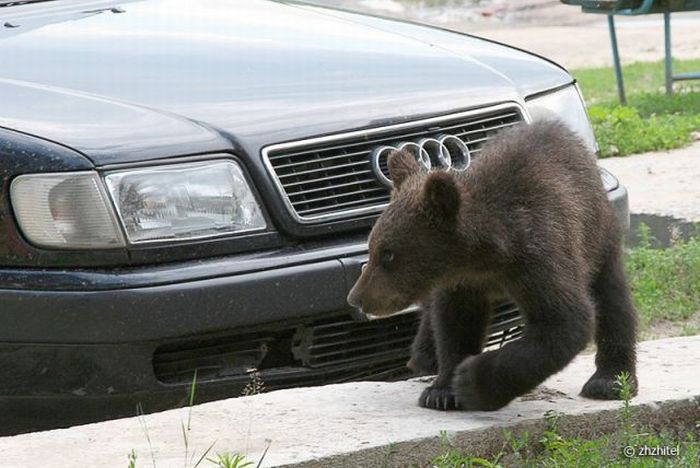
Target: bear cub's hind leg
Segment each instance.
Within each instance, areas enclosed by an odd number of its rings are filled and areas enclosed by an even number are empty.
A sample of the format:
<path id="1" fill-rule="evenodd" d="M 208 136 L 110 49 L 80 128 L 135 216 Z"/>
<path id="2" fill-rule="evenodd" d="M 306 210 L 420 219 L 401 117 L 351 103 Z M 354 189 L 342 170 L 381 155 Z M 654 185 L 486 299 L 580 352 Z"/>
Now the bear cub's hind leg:
<path id="1" fill-rule="evenodd" d="M 637 393 L 635 345 L 636 339 L 636 315 L 627 285 L 623 268 L 621 248 L 618 244 L 613 247 L 593 284 L 593 292 L 596 303 L 596 342 L 597 346 L 596 363 L 596 371 L 584 386 L 581 392 L 582 396 L 595 399 L 621 399 L 617 376 L 623 372 L 628 372 L 633 396 Z"/>
<path id="2" fill-rule="evenodd" d="M 419 399 L 419 405 L 426 408 L 445 410 L 457 409 L 457 403 L 451 388 L 451 384 L 455 367 L 468 356 L 479 354 L 483 348 L 486 332 L 490 317 L 491 307 L 487 295 L 479 289 L 465 285 L 441 289 L 433 293 L 429 311 L 429 318 L 433 333 L 433 337 L 438 364 L 438 375 L 434 383 L 423 391 Z"/>
<path id="3" fill-rule="evenodd" d="M 430 304 L 424 304 L 420 324 L 418 330 L 411 347 L 411 357 L 406 366 L 417 376 L 427 375 L 436 375 L 438 371 L 437 357 L 431 321 Z"/>

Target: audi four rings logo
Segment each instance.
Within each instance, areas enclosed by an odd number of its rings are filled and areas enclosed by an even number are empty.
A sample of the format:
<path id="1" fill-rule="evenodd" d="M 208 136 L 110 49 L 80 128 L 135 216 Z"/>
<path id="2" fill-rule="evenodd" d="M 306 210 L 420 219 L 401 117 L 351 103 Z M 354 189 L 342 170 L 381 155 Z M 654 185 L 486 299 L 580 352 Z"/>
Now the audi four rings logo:
<path id="1" fill-rule="evenodd" d="M 371 156 L 372 169 L 376 176 L 382 184 L 391 187 L 392 183 L 389 177 L 388 168 L 388 157 L 394 151 L 406 151 L 414 155 L 418 163 L 427 170 L 434 168 L 463 171 L 468 168 L 471 162 L 470 152 L 466 144 L 458 137 L 451 135 L 441 135 L 436 137 L 424 138 L 416 142 L 410 141 L 398 143 L 394 145 L 385 145 L 378 147 L 372 151 Z"/>

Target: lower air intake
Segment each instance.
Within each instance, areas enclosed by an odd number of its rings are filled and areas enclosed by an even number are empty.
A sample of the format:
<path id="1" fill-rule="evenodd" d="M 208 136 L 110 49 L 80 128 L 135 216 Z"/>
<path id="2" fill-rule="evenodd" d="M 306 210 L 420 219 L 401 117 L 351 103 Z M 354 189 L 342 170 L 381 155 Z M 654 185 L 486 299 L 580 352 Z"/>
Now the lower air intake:
<path id="1" fill-rule="evenodd" d="M 153 365 L 156 378 L 162 383 L 172 385 L 190 385 L 196 371 L 198 383 L 224 381 L 248 383 L 253 375 L 260 378 L 267 390 L 299 386 L 317 385 L 355 380 L 391 380 L 409 375 L 405 366 L 409 358 L 411 344 L 416 334 L 420 318 L 418 313 L 410 312 L 381 319 L 363 322 L 355 320 L 349 315 L 341 314 L 298 324 L 255 331 L 175 341 L 158 346 L 153 357 Z M 487 348 L 496 348 L 521 336 L 524 327 L 519 311 L 513 303 L 503 303 L 495 306 L 486 344 Z"/>

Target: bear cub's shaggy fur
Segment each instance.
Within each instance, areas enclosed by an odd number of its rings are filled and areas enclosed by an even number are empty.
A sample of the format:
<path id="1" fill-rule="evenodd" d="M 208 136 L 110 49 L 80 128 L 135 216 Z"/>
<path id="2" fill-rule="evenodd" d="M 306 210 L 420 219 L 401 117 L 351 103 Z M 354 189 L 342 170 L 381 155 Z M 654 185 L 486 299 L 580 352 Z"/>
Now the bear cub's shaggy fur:
<path id="1" fill-rule="evenodd" d="M 369 262 L 349 295 L 348 302 L 375 316 L 393 313 L 419 301 L 426 307 L 409 364 L 419 372 L 439 374 L 433 384 L 422 393 L 418 404 L 432 409 L 495 410 L 530 390 L 567 365 L 595 336 L 597 370 L 583 387 L 582 396 L 600 399 L 618 399 L 616 376 L 623 371 L 629 372 L 636 392 L 635 343 L 636 318 L 622 266 L 621 229 L 606 196 L 594 155 L 572 131 L 558 121 L 546 121 L 505 130 L 487 144 L 466 172 L 423 171 L 411 154 L 397 151 L 389 158 L 389 170 L 394 185 L 391 202 L 374 226 L 369 238 Z M 523 337 L 495 351 L 482 352 L 493 299 L 503 293 L 513 299 L 522 311 L 526 324 Z"/>

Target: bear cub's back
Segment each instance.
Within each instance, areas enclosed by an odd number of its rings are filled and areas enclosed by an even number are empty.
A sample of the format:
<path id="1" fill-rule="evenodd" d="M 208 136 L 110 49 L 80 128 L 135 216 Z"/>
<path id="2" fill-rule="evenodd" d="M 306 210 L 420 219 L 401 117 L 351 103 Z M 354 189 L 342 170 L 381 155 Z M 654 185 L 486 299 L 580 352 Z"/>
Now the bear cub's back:
<path id="1" fill-rule="evenodd" d="M 520 240 L 521 248 L 526 249 L 528 244 L 545 240 L 553 247 L 558 246 L 572 256 L 591 255 L 595 257 L 601 254 L 608 242 L 617 240 L 616 222 L 602 183 L 595 156 L 575 133 L 559 121 L 546 120 L 527 125 L 522 125 L 503 131 L 484 145 L 483 149 L 472 165 L 461 177 L 463 182 L 484 214 L 499 220 L 515 241 Z"/>

